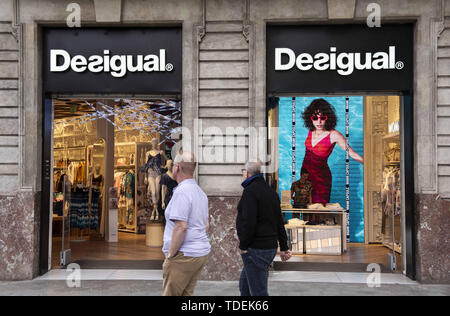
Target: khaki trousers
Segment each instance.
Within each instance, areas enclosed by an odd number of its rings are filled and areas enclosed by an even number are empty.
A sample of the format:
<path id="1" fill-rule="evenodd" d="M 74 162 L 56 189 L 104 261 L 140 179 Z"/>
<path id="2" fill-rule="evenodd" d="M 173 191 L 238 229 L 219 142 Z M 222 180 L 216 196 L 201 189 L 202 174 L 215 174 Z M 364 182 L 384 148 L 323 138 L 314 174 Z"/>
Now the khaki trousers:
<path id="1" fill-rule="evenodd" d="M 206 265 L 209 255 L 201 257 L 185 257 L 182 252 L 179 252 L 175 257 L 165 260 L 163 264 L 163 296 L 192 296 L 199 276 L 204 266 Z"/>

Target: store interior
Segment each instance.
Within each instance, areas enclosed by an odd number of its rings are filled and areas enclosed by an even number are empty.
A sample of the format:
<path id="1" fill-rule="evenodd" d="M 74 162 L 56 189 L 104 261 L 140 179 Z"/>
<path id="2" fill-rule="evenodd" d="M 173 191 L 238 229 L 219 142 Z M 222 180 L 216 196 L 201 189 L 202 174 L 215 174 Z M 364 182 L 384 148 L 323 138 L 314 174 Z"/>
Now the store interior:
<path id="1" fill-rule="evenodd" d="M 134 99 L 61 99 L 54 99 L 53 149 L 52 258 L 51 265 L 53 269 L 62 267 L 62 263 L 87 261 L 96 262 L 132 262 L 161 262 L 164 258 L 162 251 L 163 213 L 170 197 L 171 181 L 171 160 L 181 143 L 181 101 L 174 99 L 138 100 Z M 336 145 L 327 161 L 332 177 L 330 198 L 327 204 L 312 203 L 312 181 L 302 181 L 305 152 L 305 141 L 309 136 L 301 115 L 312 101 L 321 97 L 289 97 L 277 98 L 268 109 L 269 153 L 274 172 L 267 175 L 268 182 L 279 193 L 293 257 L 284 268 L 291 270 L 308 270 L 308 263 L 316 270 L 324 268 L 317 264 L 331 264 L 330 269 L 346 271 L 345 264 L 359 264 L 365 269 L 369 263 L 377 263 L 386 271 L 402 271 L 402 216 L 400 110 L 401 98 L 397 96 L 362 96 L 349 98 L 348 124 L 346 124 L 346 97 L 324 97 L 334 108 L 338 119 L 335 129 L 345 136 L 348 128 L 350 147 L 364 159 L 362 163 L 351 157 L 346 163 L 346 151 Z M 348 207 L 347 213 L 347 169 L 349 174 Z M 70 248 L 70 259 L 60 255 Z M 149 235 L 158 237 L 158 241 L 150 240 Z"/>
<path id="2" fill-rule="evenodd" d="M 174 180 L 171 172 L 172 164 L 172 157 L 181 143 L 179 128 L 181 124 L 181 101 L 174 99 L 152 99 L 148 100 L 126 99 L 62 99 L 53 99 L 53 164 L 52 243 L 52 268 L 58 268 L 69 262 L 77 262 L 81 260 L 161 260 L 165 257 L 162 252 L 162 233 L 164 222 L 164 210 L 170 198 Z M 70 258 L 60 258 L 70 248 Z M 148 229 L 153 229 L 151 240 L 146 233 Z"/>
<path id="3" fill-rule="evenodd" d="M 273 171 L 266 179 L 279 194 L 290 245 L 294 255 L 289 262 L 291 269 L 307 270 L 309 266 L 331 265 L 334 271 L 346 271 L 345 265 L 360 265 L 360 269 L 365 269 L 370 262 L 379 264 L 383 271 L 402 272 L 402 219 L 403 207 L 401 183 L 401 135 L 400 112 L 401 96 L 357 96 L 345 97 L 323 96 L 309 97 L 286 97 L 272 98 L 268 108 L 269 144 L 268 151 L 272 158 L 271 165 Z M 331 120 L 333 113 L 308 113 L 308 106 L 318 99 L 327 100 L 337 118 L 334 129 L 346 138 L 348 132 L 349 157 L 344 142 L 342 148 L 337 142 L 334 146 L 326 136 L 314 144 L 311 138 L 315 131 L 307 125 L 306 120 Z M 310 158 L 308 151 L 317 152 L 326 148 L 328 156 Z M 321 200 L 319 192 L 330 186 L 329 198 Z M 330 177 L 325 170 L 330 169 Z"/>

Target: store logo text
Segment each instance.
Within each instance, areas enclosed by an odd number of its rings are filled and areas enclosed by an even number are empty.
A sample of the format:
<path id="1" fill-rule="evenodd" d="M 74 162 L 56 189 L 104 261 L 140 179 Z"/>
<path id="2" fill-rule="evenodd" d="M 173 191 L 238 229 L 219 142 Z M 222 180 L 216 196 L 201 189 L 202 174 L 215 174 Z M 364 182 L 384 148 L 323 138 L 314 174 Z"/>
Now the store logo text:
<path id="1" fill-rule="evenodd" d="M 159 55 L 110 55 L 110 50 L 103 50 L 103 56 L 98 55 L 94 55 L 87 58 L 81 55 L 76 55 L 72 57 L 67 51 L 53 48 L 50 52 L 50 72 L 64 72 L 70 69 L 75 72 L 80 73 L 87 71 L 95 73 L 108 72 L 114 77 L 119 78 L 124 77 L 129 72 L 171 72 L 174 68 L 172 63 L 166 63 L 166 52 L 163 48 L 159 51 Z"/>
<path id="2" fill-rule="evenodd" d="M 292 49 L 286 48 L 275 48 L 275 71 L 284 71 L 291 70 L 295 66 L 302 71 L 308 71 L 313 68 L 318 71 L 333 70 L 337 70 L 338 74 L 345 76 L 351 75 L 355 70 L 390 70 L 395 69 L 400 70 L 404 68 L 404 63 L 400 61 L 396 61 L 396 46 L 389 46 L 389 52 L 366 53 L 364 58 L 361 53 L 337 53 L 336 47 L 330 47 L 330 53 L 318 53 L 313 56 L 307 53 L 301 53 L 296 57 L 295 53 Z M 283 54 L 288 57 L 286 63 L 281 62 Z"/>

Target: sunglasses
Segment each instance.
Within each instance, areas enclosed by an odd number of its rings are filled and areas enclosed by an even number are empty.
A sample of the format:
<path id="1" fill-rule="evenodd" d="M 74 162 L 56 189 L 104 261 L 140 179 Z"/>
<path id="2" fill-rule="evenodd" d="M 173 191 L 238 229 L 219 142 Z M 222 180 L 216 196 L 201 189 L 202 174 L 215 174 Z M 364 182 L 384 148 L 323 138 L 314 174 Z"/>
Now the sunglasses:
<path id="1" fill-rule="evenodd" d="M 328 116 L 324 115 L 320 116 L 315 115 L 311 116 L 311 120 L 313 121 L 316 121 L 320 119 L 322 121 L 326 121 L 328 118 Z"/>

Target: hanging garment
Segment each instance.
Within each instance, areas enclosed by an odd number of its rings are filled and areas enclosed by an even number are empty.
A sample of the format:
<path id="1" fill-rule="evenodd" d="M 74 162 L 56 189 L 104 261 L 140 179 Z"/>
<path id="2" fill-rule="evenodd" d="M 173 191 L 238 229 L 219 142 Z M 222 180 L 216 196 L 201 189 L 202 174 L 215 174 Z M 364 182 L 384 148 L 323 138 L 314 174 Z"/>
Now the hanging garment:
<path id="1" fill-rule="evenodd" d="M 63 214 L 64 200 L 63 194 L 61 193 L 53 193 L 53 214 L 55 214 L 59 216 L 62 216 Z"/>
<path id="2" fill-rule="evenodd" d="M 318 142 L 315 146 L 312 146 L 312 133 L 310 130 L 308 136 L 305 142 L 306 151 L 302 167 L 302 173 L 306 171 L 309 175 L 309 179 L 312 183 L 312 203 L 320 203 L 325 204 L 330 202 L 330 198 L 332 182 L 332 176 L 327 162 L 336 144 L 331 144 L 331 140 L 330 137 L 331 133 Z"/>
<path id="3" fill-rule="evenodd" d="M 63 187 L 64 179 L 65 177 L 67 182 L 68 180 L 68 178 L 66 174 L 61 174 L 58 178 L 56 183 L 56 187 L 55 188 L 56 192 L 60 192 L 62 193 L 63 191 Z"/>
<path id="4" fill-rule="evenodd" d="M 125 189 L 126 207 L 127 211 L 126 213 L 127 221 L 127 225 L 134 225 L 135 221 L 135 207 L 134 203 L 135 193 L 135 176 L 134 172 L 131 172 L 131 171 L 126 174 L 125 179 Z"/>
<path id="5" fill-rule="evenodd" d="M 103 177 L 104 176 L 100 175 L 96 177 L 94 176 L 96 175 L 93 175 L 92 180 L 92 185 L 98 188 L 100 188 L 102 186 L 103 182 Z"/>
<path id="6" fill-rule="evenodd" d="M 73 186 L 82 185 L 82 187 L 85 183 L 85 165 L 82 161 L 81 163 L 76 164 L 74 169 L 75 175 L 74 181 L 73 182 Z"/>
<path id="7" fill-rule="evenodd" d="M 135 218 L 134 213 L 134 200 L 130 199 L 127 199 L 126 202 L 127 203 L 126 210 L 126 221 L 127 225 L 132 226 L 134 225 Z"/>
<path id="8" fill-rule="evenodd" d="M 393 188 L 392 177 L 390 172 L 389 171 L 386 175 L 384 188 L 382 190 L 381 194 L 382 208 L 384 213 L 388 215 L 392 213 L 393 199 Z"/>
<path id="9" fill-rule="evenodd" d="M 120 187 L 122 179 L 122 177 L 126 174 L 123 172 L 116 172 L 114 175 L 114 187 L 118 188 L 118 192 L 120 195 Z"/>
<path id="10" fill-rule="evenodd" d="M 119 208 L 127 207 L 126 206 L 126 174 L 123 174 L 123 175 L 121 178 L 119 190 Z"/>
<path id="11" fill-rule="evenodd" d="M 134 172 L 131 171 L 127 173 L 125 177 L 125 194 L 126 198 L 130 198 L 134 199 L 135 195 L 135 176 Z"/>
<path id="12" fill-rule="evenodd" d="M 73 162 L 69 164 L 68 168 L 67 173 L 70 183 L 74 186 L 75 186 L 74 183 L 76 176 L 76 174 L 77 164 Z"/>
<path id="13" fill-rule="evenodd" d="M 93 189 L 91 193 L 92 194 L 91 201 L 91 205 L 90 224 L 90 228 L 96 231 L 99 227 L 99 216 L 101 204 L 100 195 L 100 191 L 96 189 Z"/>
<path id="14" fill-rule="evenodd" d="M 53 191 L 55 192 L 59 192 L 57 191 L 58 189 L 58 185 L 59 179 L 61 175 L 61 171 L 54 171 L 53 176 Z"/>
<path id="15" fill-rule="evenodd" d="M 400 178 L 400 172 L 399 168 L 389 167 L 384 169 L 383 176 L 383 188 L 381 192 L 382 209 L 385 214 L 390 215 L 398 215 L 401 208 L 401 201 Z"/>
<path id="16" fill-rule="evenodd" d="M 83 229 L 88 227 L 89 223 L 89 189 L 80 189 L 71 193 L 70 206 L 69 213 L 70 211 L 70 222 L 71 228 L 76 228 Z"/>

